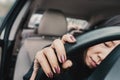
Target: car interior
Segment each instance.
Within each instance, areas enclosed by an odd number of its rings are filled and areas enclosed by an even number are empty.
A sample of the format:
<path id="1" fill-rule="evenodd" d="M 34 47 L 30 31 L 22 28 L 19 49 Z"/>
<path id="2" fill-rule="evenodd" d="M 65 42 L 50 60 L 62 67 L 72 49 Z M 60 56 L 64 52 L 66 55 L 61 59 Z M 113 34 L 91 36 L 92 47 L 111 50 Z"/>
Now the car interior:
<path id="1" fill-rule="evenodd" d="M 18 55 L 16 64 L 14 80 L 21 80 L 22 78 L 29 69 L 32 64 L 32 63 L 34 59 L 35 54 L 44 47 L 48 45 L 55 39 L 60 37 L 67 32 L 67 25 L 66 27 L 67 23 L 66 20 L 63 14 L 57 11 L 53 11 L 50 10 L 46 11 L 45 11 L 42 18 L 40 22 L 40 25 L 37 30 L 37 34 L 31 37 L 27 38 L 26 39 L 23 43 L 23 46 L 21 47 L 19 52 Z M 19 75 L 18 73 L 19 71 Z M 21 66 L 22 65 L 24 66 Z"/>
<path id="2" fill-rule="evenodd" d="M 62 35 L 69 32 L 68 25 L 70 21 L 66 19 L 69 18 L 73 19 L 72 23 L 83 26 L 82 28 L 87 28 L 87 26 L 91 26 L 97 23 L 98 21 L 120 14 L 120 4 L 119 6 L 120 1 L 116 0 L 25 0 L 18 0 L 9 15 L 4 21 L 4 23 L 0 29 L 1 36 L 0 41 L 0 70 L 0 74 L 1 80 L 22 80 L 24 75 L 25 75 L 30 68 L 33 62 L 36 52 L 40 50 L 44 47 L 50 44 L 53 40 L 57 38 L 61 38 Z M 68 56 L 73 56 L 72 53 L 79 48 L 83 49 L 84 48 L 100 43 L 105 41 L 116 40 L 120 39 L 120 27 L 118 26 L 114 26 L 112 27 L 102 28 L 100 29 L 91 31 L 84 34 L 76 37 L 77 41 L 81 42 L 80 43 L 72 44 L 65 44 L 66 51 Z M 120 76 L 119 77 L 120 71 L 117 69 L 120 69 L 120 62 L 119 64 L 120 58 L 120 46 L 117 46 L 111 53 L 92 74 L 93 75 L 89 76 L 87 80 L 119 80 Z M 30 20 L 33 14 L 37 13 L 36 12 L 42 16 L 36 28 L 36 22 L 34 22 L 35 26 L 34 28 L 28 28 Z M 41 68 L 40 70 L 41 74 L 37 76 L 36 80 L 48 80 L 42 70 Z M 65 76 L 67 77 L 61 80 L 68 80 L 69 76 Z M 4 24 L 8 22 L 10 24 Z M 81 22 L 80 24 L 77 22 Z M 84 22 L 81 21 L 86 21 Z"/>

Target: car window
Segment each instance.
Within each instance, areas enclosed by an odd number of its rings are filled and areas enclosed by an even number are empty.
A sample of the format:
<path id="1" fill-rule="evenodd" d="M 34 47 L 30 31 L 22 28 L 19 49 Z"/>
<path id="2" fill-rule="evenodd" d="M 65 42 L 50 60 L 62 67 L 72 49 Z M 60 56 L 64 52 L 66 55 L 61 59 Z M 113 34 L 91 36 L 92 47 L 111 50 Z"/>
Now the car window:
<path id="1" fill-rule="evenodd" d="M 2 23 L 7 14 L 15 2 L 17 0 L 0 0 L 0 27 Z"/>
<path id="2" fill-rule="evenodd" d="M 43 15 L 38 13 L 34 13 L 31 17 L 28 25 L 28 28 L 37 28 L 39 26 L 40 22 L 41 19 Z"/>
<path id="3" fill-rule="evenodd" d="M 73 28 L 76 29 L 84 29 L 88 24 L 89 23 L 85 20 L 73 18 L 67 17 L 66 20 L 67 18 L 68 26 L 68 31 Z"/>

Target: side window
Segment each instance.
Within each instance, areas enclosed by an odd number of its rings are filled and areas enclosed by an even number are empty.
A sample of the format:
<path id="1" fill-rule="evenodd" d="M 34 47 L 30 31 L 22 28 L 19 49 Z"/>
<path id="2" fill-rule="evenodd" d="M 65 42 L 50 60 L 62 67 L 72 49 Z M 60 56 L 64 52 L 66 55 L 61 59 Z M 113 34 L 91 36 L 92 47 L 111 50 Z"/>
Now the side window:
<path id="1" fill-rule="evenodd" d="M 0 27 L 2 23 L 7 14 L 15 2 L 17 0 L 0 0 Z"/>
<path id="2" fill-rule="evenodd" d="M 37 28 L 39 26 L 41 19 L 43 15 L 38 13 L 34 13 L 31 17 L 28 25 L 28 28 Z"/>
<path id="3" fill-rule="evenodd" d="M 36 33 L 36 29 L 39 27 L 41 19 L 43 15 L 44 14 L 37 13 L 33 13 L 30 19 L 27 27 L 23 29 L 22 34 L 21 36 L 23 41 L 22 42 L 27 38 L 33 36 L 34 35 L 35 37 Z"/>
<path id="4" fill-rule="evenodd" d="M 84 29 L 88 24 L 88 22 L 84 20 L 80 19 L 73 18 L 67 17 L 68 27 L 68 31 L 70 31 L 72 29 L 81 29 L 79 28 Z"/>

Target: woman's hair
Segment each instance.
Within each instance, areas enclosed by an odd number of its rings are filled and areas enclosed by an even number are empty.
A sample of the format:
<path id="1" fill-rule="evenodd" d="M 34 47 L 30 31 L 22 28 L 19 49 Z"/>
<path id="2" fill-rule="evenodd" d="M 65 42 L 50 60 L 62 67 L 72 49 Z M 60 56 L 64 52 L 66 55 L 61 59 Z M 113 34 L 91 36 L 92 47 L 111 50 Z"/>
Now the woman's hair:
<path id="1" fill-rule="evenodd" d="M 96 29 L 104 27 L 116 26 L 120 26 L 120 15 L 116 15 L 118 16 L 114 16 L 100 21 L 96 24 L 95 24 L 92 26 L 90 26 L 90 29 Z"/>
<path id="2" fill-rule="evenodd" d="M 88 31 L 89 31 L 100 28 L 105 27 L 116 26 L 120 26 L 120 15 L 117 15 L 106 19 L 104 19 L 91 26 L 87 26 L 89 27 L 86 29 L 79 29 L 79 31 L 75 32 L 77 31 L 74 31 L 71 33 L 75 36 L 82 34 Z"/>
<path id="3" fill-rule="evenodd" d="M 116 26 L 120 26 L 120 15 L 119 15 L 112 17 L 108 19 L 104 22 L 99 25 L 97 25 L 103 27 Z"/>

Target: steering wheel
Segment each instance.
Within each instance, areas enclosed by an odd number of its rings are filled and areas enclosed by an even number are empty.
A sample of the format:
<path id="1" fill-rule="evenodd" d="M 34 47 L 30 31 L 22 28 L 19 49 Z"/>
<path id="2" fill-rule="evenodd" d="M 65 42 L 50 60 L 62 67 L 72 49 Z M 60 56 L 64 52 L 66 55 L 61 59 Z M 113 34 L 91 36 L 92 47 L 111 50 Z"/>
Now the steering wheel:
<path id="1" fill-rule="evenodd" d="M 90 31 L 76 37 L 77 42 L 73 44 L 70 44 L 66 43 L 65 46 L 66 51 L 67 55 L 67 56 L 71 57 L 72 53 L 74 53 L 76 50 L 82 48 L 80 49 L 85 48 L 95 45 L 96 44 L 97 44 L 108 41 L 115 40 L 120 40 L 120 37 L 117 36 L 120 36 L 120 26 L 110 26 L 112 27 L 107 27 L 94 30 Z M 42 70 L 41 68 L 38 72 L 38 74 L 35 80 L 52 80 L 47 78 L 47 77 Z M 66 80 L 64 79 L 59 79 L 55 78 L 57 79 L 52 79 L 55 80 Z M 69 80 L 71 80 L 70 78 Z"/>

